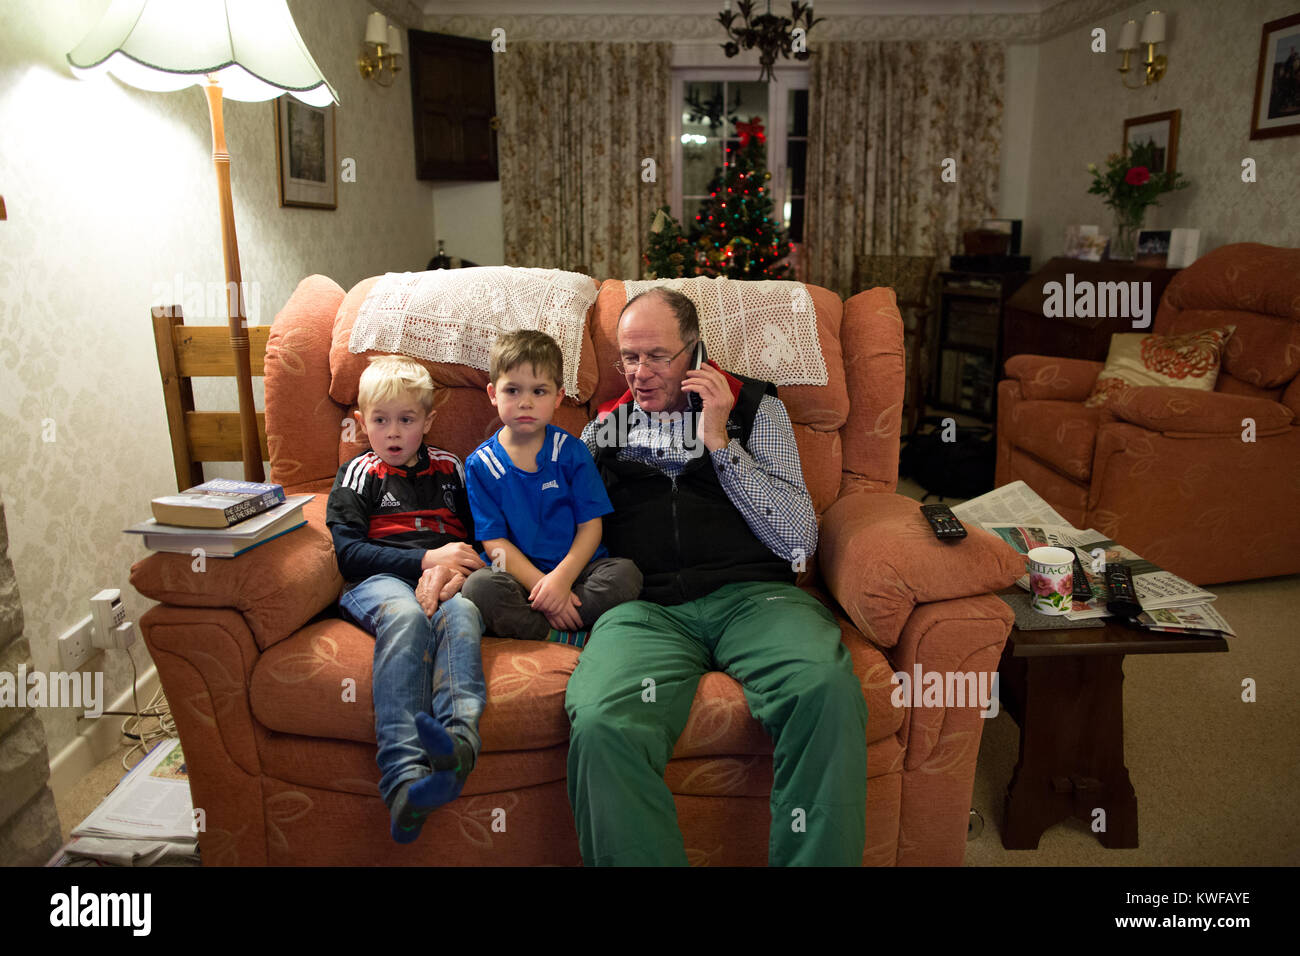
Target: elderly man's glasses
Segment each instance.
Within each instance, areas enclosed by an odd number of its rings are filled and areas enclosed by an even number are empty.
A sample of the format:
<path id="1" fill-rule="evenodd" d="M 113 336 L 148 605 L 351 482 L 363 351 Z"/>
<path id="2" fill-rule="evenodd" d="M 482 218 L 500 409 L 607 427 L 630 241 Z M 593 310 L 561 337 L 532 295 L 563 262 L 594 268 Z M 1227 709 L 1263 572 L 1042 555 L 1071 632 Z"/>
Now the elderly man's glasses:
<path id="1" fill-rule="evenodd" d="M 674 360 L 685 351 L 693 346 L 697 340 L 693 340 L 669 357 L 660 356 L 649 356 L 643 360 L 632 358 L 623 358 L 615 362 L 614 366 L 621 374 L 628 375 L 635 374 L 643 364 L 653 374 L 661 374 L 666 371 Z"/>

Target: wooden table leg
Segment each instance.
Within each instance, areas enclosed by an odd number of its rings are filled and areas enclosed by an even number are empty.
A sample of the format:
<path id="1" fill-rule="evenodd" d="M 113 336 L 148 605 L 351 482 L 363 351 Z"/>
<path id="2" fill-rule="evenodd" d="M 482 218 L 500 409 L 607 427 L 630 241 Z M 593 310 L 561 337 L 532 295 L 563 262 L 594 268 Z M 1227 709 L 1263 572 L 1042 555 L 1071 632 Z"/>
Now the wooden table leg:
<path id="1" fill-rule="evenodd" d="M 1019 760 L 1007 790 L 1002 841 L 1006 849 L 1036 849 L 1044 830 L 1073 815 L 1092 827 L 1103 825 L 1095 810 L 1105 810 L 1104 831 L 1097 832 L 1101 844 L 1109 848 L 1137 848 L 1137 801 L 1123 757 L 1123 655 L 1024 657 L 1023 683 L 1018 718 L 1021 732 Z"/>

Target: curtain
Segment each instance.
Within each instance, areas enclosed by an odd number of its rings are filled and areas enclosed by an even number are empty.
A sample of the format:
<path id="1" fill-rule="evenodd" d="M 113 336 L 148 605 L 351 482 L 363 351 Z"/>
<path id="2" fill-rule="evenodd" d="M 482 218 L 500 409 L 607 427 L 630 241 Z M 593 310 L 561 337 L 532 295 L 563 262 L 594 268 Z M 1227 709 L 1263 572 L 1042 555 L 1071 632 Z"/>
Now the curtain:
<path id="1" fill-rule="evenodd" d="M 506 265 L 566 269 L 597 278 L 640 278 L 644 270 L 641 257 L 656 210 L 670 201 L 672 152 L 668 137 L 671 84 L 671 43 L 511 42 L 508 53 L 498 57 L 496 76 L 500 117 L 499 154 Z M 646 181 L 646 159 L 654 160 L 654 181 Z"/>
<path id="2" fill-rule="evenodd" d="M 808 204 L 805 231 L 806 281 L 830 288 L 845 298 L 859 290 L 851 288 L 856 256 L 937 256 L 945 266 L 947 256 L 960 250 L 961 232 L 996 214 L 1005 65 L 1004 45 L 1000 42 L 940 41 L 910 42 L 821 42 L 813 54 L 809 90 Z M 956 182 L 941 181 L 943 160 L 954 159 Z"/>

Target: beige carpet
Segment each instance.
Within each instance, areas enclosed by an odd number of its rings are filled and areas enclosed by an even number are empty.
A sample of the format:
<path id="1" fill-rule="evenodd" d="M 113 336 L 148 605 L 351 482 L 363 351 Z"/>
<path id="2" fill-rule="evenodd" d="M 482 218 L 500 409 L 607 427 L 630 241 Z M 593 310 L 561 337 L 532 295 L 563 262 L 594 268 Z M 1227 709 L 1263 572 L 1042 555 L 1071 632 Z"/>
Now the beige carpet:
<path id="1" fill-rule="evenodd" d="M 1295 795 L 1300 789 L 1300 606 L 1300 576 L 1212 587 L 1219 596 L 1217 607 L 1240 634 L 1226 654 L 1138 655 L 1125 658 L 1125 756 L 1138 799 L 1140 847 L 1130 850 L 1105 850 L 1083 822 L 1069 820 L 1047 830 L 1035 851 L 1006 851 L 999 842 L 1004 796 L 1016 759 L 1019 729 L 1005 712 L 986 722 L 971 802 L 985 820 L 984 833 L 967 844 L 967 866 L 1300 865 L 1300 828 Z M 124 773 L 119 760 L 125 747 L 87 775 L 65 799 L 56 801 L 65 836 L 108 794 Z M 1241 682 L 1247 676 L 1255 680 L 1257 703 L 1241 702 Z M 923 492 L 911 482 L 902 482 L 899 493 L 919 498 Z"/>

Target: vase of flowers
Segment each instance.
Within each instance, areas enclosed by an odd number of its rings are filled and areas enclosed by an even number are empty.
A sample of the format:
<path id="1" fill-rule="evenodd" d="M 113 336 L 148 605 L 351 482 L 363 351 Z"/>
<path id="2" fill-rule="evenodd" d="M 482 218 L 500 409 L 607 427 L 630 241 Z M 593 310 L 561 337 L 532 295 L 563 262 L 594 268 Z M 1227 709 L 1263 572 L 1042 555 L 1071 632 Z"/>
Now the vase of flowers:
<path id="1" fill-rule="evenodd" d="M 1133 144 L 1127 154 L 1110 154 L 1104 172 L 1094 164 L 1087 166 L 1093 180 L 1088 193 L 1104 196 L 1106 205 L 1111 207 L 1115 215 L 1115 225 L 1108 255 L 1110 259 L 1134 259 L 1137 236 L 1142 227 L 1147 207 L 1157 205 L 1161 194 L 1188 187 L 1188 181 L 1178 172 L 1151 172 L 1155 164 L 1157 148 L 1153 141 L 1142 144 Z"/>

